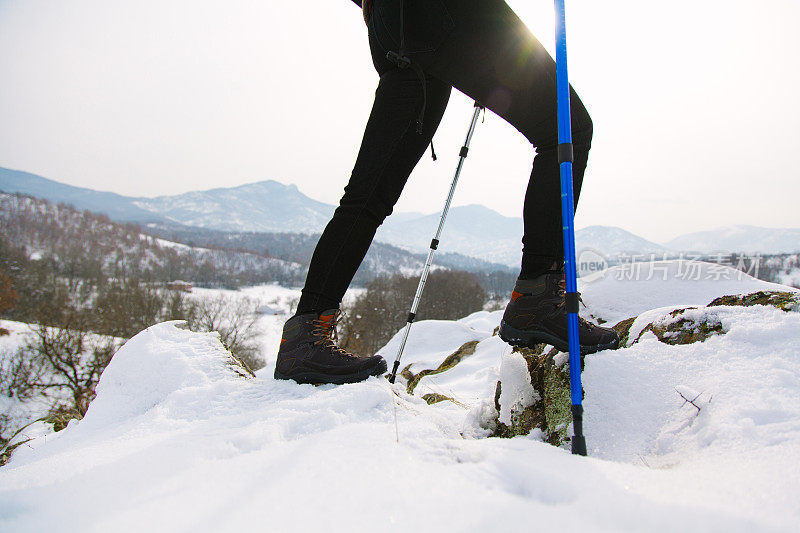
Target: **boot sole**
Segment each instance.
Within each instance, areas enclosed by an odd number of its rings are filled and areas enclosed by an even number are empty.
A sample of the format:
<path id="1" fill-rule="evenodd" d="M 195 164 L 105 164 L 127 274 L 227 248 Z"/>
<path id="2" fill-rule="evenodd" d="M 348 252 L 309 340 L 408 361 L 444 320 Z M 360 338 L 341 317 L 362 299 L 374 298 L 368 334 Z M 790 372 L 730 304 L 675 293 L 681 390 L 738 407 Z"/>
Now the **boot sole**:
<path id="1" fill-rule="evenodd" d="M 276 369 L 274 375 L 275 379 L 288 380 L 292 380 L 300 384 L 339 384 L 355 383 L 363 381 L 372 376 L 377 376 L 387 371 L 387 364 L 385 360 L 381 360 L 379 364 L 373 368 L 350 374 L 334 375 L 317 372 L 300 372 L 296 374 L 288 375 L 282 374 Z"/>
<path id="2" fill-rule="evenodd" d="M 517 347 L 533 348 L 537 344 L 543 343 L 551 345 L 563 352 L 569 352 L 568 342 L 553 335 L 540 330 L 530 331 L 519 330 L 508 325 L 505 321 L 501 321 L 499 335 L 502 340 L 511 345 Z M 584 355 L 608 349 L 616 349 L 619 343 L 618 339 L 608 343 L 595 345 L 580 345 L 580 354 Z"/>

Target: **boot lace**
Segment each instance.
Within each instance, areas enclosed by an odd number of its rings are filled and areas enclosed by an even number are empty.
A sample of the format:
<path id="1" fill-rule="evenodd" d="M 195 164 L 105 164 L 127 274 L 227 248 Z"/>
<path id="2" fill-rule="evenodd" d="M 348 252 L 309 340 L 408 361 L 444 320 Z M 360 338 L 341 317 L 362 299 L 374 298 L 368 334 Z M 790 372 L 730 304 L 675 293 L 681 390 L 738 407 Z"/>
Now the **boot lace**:
<path id="1" fill-rule="evenodd" d="M 323 321 L 318 318 L 313 321 L 314 328 L 312 332 L 315 337 L 314 344 L 326 347 L 338 355 L 354 358 L 359 357 L 341 348 L 337 345 L 338 339 L 337 325 L 343 315 L 340 309 L 329 321 Z"/>

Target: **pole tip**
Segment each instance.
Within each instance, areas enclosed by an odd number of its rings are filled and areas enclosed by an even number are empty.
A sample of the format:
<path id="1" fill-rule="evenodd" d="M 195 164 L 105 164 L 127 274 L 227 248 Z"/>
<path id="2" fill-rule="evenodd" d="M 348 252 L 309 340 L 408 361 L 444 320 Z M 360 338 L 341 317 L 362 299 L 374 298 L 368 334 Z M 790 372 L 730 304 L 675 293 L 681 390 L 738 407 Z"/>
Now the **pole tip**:
<path id="1" fill-rule="evenodd" d="M 587 454 L 586 441 L 584 436 L 573 436 L 571 440 L 572 446 L 571 450 L 573 455 L 577 455 L 586 456 Z"/>
<path id="2" fill-rule="evenodd" d="M 388 377 L 388 381 L 392 384 L 396 383 L 395 382 L 397 371 L 399 367 L 399 356 L 398 354 L 398 359 L 395 360 L 393 366 L 392 370 Z"/>

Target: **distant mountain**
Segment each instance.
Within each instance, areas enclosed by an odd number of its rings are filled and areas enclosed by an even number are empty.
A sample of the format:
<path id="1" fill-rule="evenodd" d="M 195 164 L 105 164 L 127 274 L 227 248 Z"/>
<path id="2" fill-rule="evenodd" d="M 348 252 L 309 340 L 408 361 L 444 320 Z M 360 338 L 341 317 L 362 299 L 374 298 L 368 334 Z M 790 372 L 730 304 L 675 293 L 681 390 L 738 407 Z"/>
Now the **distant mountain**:
<path id="1" fill-rule="evenodd" d="M 320 232 L 332 214 L 334 207 L 314 200 L 304 195 L 293 185 L 285 185 L 271 180 L 234 187 L 184 193 L 179 195 L 150 198 L 127 197 L 115 193 L 103 192 L 67 185 L 32 174 L 0 167 L 0 191 L 22 193 L 56 202 L 63 202 L 71 204 L 78 208 L 106 214 L 113 220 L 145 223 L 167 221 L 184 225 L 227 231 L 250 231 L 316 233 Z"/>
<path id="2" fill-rule="evenodd" d="M 102 277 L 119 278 L 130 276 L 162 282 L 182 279 L 208 286 L 223 285 L 228 287 L 277 281 L 286 285 L 300 284 L 305 277 L 306 267 L 299 263 L 245 250 L 231 250 L 194 247 L 165 240 L 141 233 L 140 226 L 117 223 L 88 210 L 53 203 L 27 195 L 0 193 L 0 239 L 9 250 L 22 248 L 29 259 L 44 260 L 44 265 L 53 265 L 58 274 L 74 279 L 96 280 Z"/>
<path id="3" fill-rule="evenodd" d="M 680 236 L 665 244 L 674 250 L 704 252 L 708 253 L 721 251 L 732 252 L 771 254 L 784 253 L 791 253 L 800 251 L 800 229 L 767 228 L 744 225 L 735 225 L 711 230 L 692 233 Z"/>
<path id="4" fill-rule="evenodd" d="M 274 181 L 265 181 L 229 188 L 221 188 L 153 198 L 138 198 L 70 186 L 29 173 L 0 168 L 0 191 L 23 193 L 53 201 L 70 203 L 76 207 L 107 214 L 112 220 L 192 227 L 231 232 L 280 232 L 313 234 L 321 232 L 334 211 L 335 206 L 316 201 L 304 195 L 293 185 L 284 185 Z M 522 219 L 503 216 L 485 207 L 472 205 L 452 208 L 443 237 L 442 251 L 477 258 L 489 262 L 516 266 L 519 262 Z M 438 224 L 439 214 L 394 213 L 379 230 L 377 240 L 418 253 L 426 251 Z"/>
<path id="5" fill-rule="evenodd" d="M 0 191 L 25 194 L 44 199 L 54 203 L 68 203 L 78 208 L 106 214 L 114 220 L 121 221 L 149 222 L 163 220 L 160 216 L 135 205 L 132 198 L 110 192 L 101 192 L 86 188 L 72 186 L 55 181 L 30 173 L 0 167 Z"/>
<path id="6" fill-rule="evenodd" d="M 284 185 L 275 181 L 270 180 L 228 188 L 222 188 L 147 199 L 134 199 L 132 203 L 137 207 L 165 218 L 186 225 L 226 231 L 288 232 L 307 233 L 316 233 L 322 230 L 334 211 L 334 206 L 313 200 L 301 193 L 295 185 Z"/>
<path id="7" fill-rule="evenodd" d="M 470 205 L 451 209 L 442 237 L 441 250 L 456 252 L 485 260 L 518 267 L 521 259 L 523 219 L 505 217 L 483 206 Z M 668 248 L 644 239 L 618 227 L 604 226 L 590 226 L 576 231 L 576 251 L 591 249 L 603 255 L 608 260 L 613 262 L 622 255 L 639 254 L 658 254 L 669 253 Z M 376 239 L 382 240 L 414 250 L 420 250 L 427 247 L 438 226 L 440 214 L 435 214 L 394 223 L 390 218 L 379 230 Z"/>
<path id="8" fill-rule="evenodd" d="M 319 234 L 336 207 L 312 199 L 300 192 L 296 186 L 267 181 L 232 187 L 150 198 L 136 198 L 71 186 L 28 173 L 0 168 L 0 191 L 26 193 L 52 201 L 70 203 L 79 208 L 105 213 L 114 220 L 158 224 L 164 226 L 185 226 L 230 232 L 269 232 Z M 662 245 L 648 241 L 620 228 L 605 226 L 591 226 L 576 231 L 576 250 L 591 248 L 612 261 L 620 254 L 660 254 L 672 251 L 759 251 L 763 253 L 791 252 L 800 250 L 800 229 L 784 230 L 740 226 L 686 235 Z M 439 250 L 517 268 L 521 257 L 522 218 L 506 217 L 480 204 L 451 208 Z M 379 230 L 375 239 L 419 254 L 426 251 L 438 225 L 440 213 L 431 214 L 411 213 L 393 213 Z"/>
<path id="9" fill-rule="evenodd" d="M 478 205 L 469 205 L 451 208 L 442 235 L 439 249 L 445 252 L 454 252 L 492 262 L 515 266 L 519 264 L 521 251 L 522 219 L 506 217 L 484 206 Z M 415 218 L 408 217 L 402 218 L 389 217 L 379 229 L 375 239 L 418 251 L 427 250 L 439 224 L 440 212 L 428 215 L 421 215 Z"/>
<path id="10" fill-rule="evenodd" d="M 591 249 L 600 253 L 608 260 L 613 262 L 619 260 L 621 255 L 640 254 L 648 255 L 653 254 L 659 255 L 671 252 L 668 248 L 637 236 L 621 228 L 617 227 L 594 225 L 576 231 L 576 251 L 579 255 L 583 249 Z"/>

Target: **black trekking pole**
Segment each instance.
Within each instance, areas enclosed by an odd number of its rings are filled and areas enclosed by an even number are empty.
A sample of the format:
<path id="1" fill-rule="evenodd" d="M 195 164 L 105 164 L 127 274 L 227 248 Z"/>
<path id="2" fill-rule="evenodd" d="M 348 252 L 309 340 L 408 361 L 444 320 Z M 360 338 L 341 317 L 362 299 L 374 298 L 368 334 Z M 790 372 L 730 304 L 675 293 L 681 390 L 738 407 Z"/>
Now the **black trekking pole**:
<path id="1" fill-rule="evenodd" d="M 390 383 L 394 383 L 402 354 L 408 338 L 411 326 L 416 316 L 416 312 L 423 292 L 434 254 L 438 246 L 440 238 L 460 174 L 469 149 L 469 145 L 481 111 L 485 108 L 476 101 L 474 105 L 474 111 L 464 145 L 460 148 L 458 165 L 444 206 L 436 233 L 430 244 L 429 252 L 412 304 L 404 331 L 402 340 L 388 380 Z"/>

